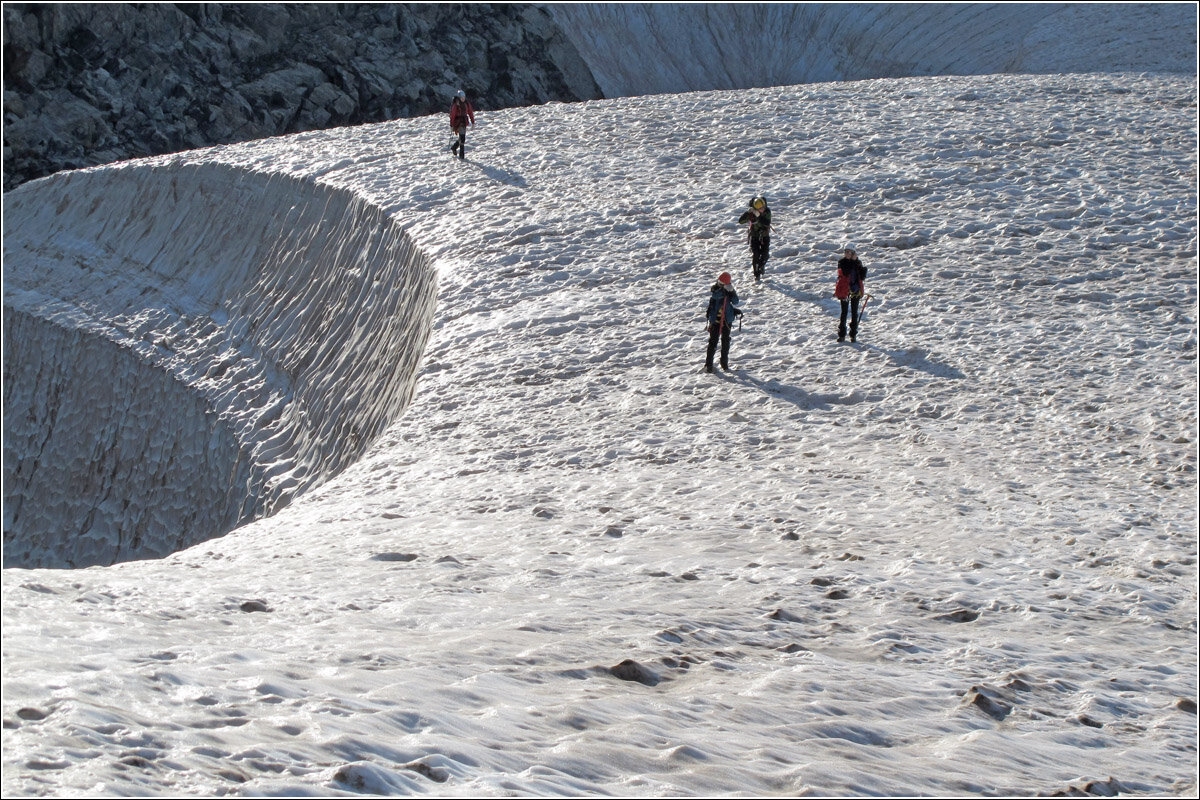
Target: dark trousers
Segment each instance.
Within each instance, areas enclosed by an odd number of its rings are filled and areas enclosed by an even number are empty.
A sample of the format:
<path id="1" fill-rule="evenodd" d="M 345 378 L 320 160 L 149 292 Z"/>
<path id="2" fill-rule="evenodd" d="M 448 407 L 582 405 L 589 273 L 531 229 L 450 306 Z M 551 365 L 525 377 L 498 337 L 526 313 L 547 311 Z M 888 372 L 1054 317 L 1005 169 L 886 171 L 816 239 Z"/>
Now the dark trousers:
<path id="1" fill-rule="evenodd" d="M 466 127 L 465 125 L 455 130 L 458 140 L 452 143 L 452 153 L 456 154 L 460 159 L 465 157 L 465 147 Z"/>
<path id="2" fill-rule="evenodd" d="M 731 326 L 727 325 L 723 326 L 717 323 L 709 323 L 709 336 L 706 359 L 706 366 L 710 371 L 713 366 L 713 361 L 717 346 L 718 338 L 720 338 L 721 350 L 720 362 L 723 369 L 728 369 L 728 362 L 731 339 Z"/>
<path id="3" fill-rule="evenodd" d="M 770 240 L 769 236 L 757 237 L 751 236 L 750 241 L 752 260 L 753 273 L 756 278 L 761 277 L 764 271 L 766 263 L 769 257 Z"/>
<path id="4" fill-rule="evenodd" d="M 841 300 L 841 313 L 838 331 L 838 336 L 839 340 L 844 339 L 847 332 L 847 316 L 849 311 L 850 317 L 849 335 L 852 340 L 856 339 L 859 321 L 859 306 L 860 296 L 856 294 Z"/>

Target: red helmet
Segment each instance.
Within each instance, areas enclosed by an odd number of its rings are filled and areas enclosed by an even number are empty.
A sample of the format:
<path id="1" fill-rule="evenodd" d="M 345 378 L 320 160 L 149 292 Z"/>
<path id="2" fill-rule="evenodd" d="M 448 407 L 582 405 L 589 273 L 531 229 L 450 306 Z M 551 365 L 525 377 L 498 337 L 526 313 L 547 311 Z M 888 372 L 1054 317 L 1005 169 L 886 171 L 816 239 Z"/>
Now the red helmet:
<path id="1" fill-rule="evenodd" d="M 728 272 L 724 272 L 719 275 L 717 279 L 718 283 L 722 284 L 727 285 L 731 284 L 732 280 L 731 276 Z"/>

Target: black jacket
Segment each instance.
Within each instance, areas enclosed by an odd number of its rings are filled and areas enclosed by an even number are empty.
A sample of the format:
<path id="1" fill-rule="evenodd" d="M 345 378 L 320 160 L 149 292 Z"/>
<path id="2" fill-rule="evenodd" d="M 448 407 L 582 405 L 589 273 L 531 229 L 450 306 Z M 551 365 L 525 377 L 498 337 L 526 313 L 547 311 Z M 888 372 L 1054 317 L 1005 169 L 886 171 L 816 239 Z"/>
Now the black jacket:
<path id="1" fill-rule="evenodd" d="M 763 239 L 769 238 L 771 230 L 771 213 L 769 207 L 764 207 L 762 211 L 756 214 L 753 209 L 748 210 L 743 213 L 739 219 L 739 224 L 750 224 L 749 234 L 752 238 Z"/>
<path id="2" fill-rule="evenodd" d="M 850 259 L 844 257 L 839 260 L 838 265 L 839 271 L 848 279 L 848 287 L 851 294 L 861 294 L 867 274 L 867 269 L 858 258 Z"/>

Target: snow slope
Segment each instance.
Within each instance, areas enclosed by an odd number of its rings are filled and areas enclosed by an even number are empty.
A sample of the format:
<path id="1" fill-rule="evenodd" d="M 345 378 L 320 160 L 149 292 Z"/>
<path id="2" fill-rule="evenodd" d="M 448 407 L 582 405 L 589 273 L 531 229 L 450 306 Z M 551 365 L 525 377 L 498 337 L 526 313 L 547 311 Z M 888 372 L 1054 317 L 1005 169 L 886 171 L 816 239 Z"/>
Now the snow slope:
<path id="1" fill-rule="evenodd" d="M 555 20 L 580 52 L 607 97 L 927 75 L 962 75 L 1004 73 L 1072 73 L 1138 71 L 1196 73 L 1196 9 L 1193 3 L 733 3 L 722 4 L 564 3 L 547 6 Z"/>
<path id="2" fill-rule="evenodd" d="M 1023 795 L 1061 791 L 1190 795 L 1196 792 L 1196 82 L 1192 76 L 1079 76 L 922 78 L 637 98 L 483 114 L 464 163 L 450 158 L 444 118 L 433 118 L 271 139 L 86 173 L 97 182 L 210 169 L 354 196 L 403 229 L 437 273 L 437 309 L 411 406 L 358 462 L 273 516 L 165 558 L 74 571 L 4 570 L 4 794 L 426 794 L 444 796 L 563 794 Z M 714 274 L 733 271 L 748 316 L 734 341 L 731 374 L 703 374 L 702 309 Z M 874 297 L 857 346 L 835 344 L 834 262 L 847 238 L 860 247 Z M 769 197 L 778 229 L 765 282 L 753 285 L 738 213 L 757 192 Z M 213 213 L 195 194 L 194 214 Z"/>

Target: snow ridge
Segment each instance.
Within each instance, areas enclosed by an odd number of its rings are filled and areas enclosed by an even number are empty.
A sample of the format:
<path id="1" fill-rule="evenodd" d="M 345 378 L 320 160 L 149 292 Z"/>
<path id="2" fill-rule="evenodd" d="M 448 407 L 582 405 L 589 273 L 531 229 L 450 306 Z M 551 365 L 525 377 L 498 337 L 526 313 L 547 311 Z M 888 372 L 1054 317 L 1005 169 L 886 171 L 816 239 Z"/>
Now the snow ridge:
<path id="1" fill-rule="evenodd" d="M 405 407 L 414 390 L 415 373 L 432 321 L 436 281 L 427 258 L 394 220 L 356 194 L 311 181 L 212 164 L 182 166 L 170 162 L 56 175 L 5 195 L 5 285 L 5 565 L 84 566 L 172 552 L 274 511 L 353 461 Z"/>

